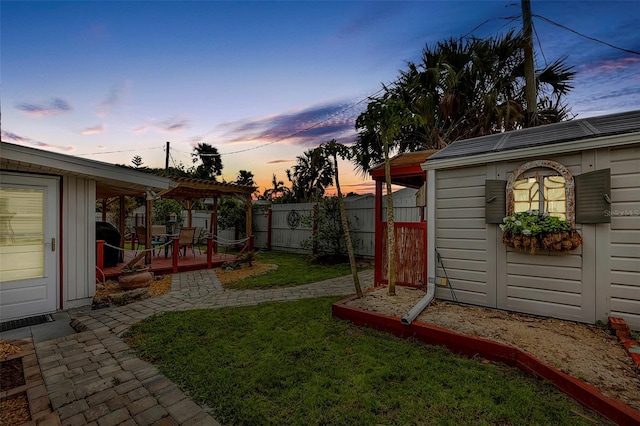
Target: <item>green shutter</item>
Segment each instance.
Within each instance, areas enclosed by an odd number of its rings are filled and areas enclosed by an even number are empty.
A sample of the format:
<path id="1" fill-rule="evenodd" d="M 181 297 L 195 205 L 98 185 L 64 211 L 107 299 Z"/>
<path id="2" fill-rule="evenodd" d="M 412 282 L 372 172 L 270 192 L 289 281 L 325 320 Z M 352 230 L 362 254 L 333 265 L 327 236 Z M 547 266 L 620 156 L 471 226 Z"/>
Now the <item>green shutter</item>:
<path id="1" fill-rule="evenodd" d="M 611 186 L 610 169 L 603 169 L 596 171 L 582 174 L 575 177 L 575 183 L 576 223 L 611 223 L 611 218 L 610 212 L 611 206 Z"/>
<path id="2" fill-rule="evenodd" d="M 485 223 L 492 224 L 499 224 L 503 222 L 503 219 L 506 215 L 506 181 L 498 180 L 485 180 Z"/>

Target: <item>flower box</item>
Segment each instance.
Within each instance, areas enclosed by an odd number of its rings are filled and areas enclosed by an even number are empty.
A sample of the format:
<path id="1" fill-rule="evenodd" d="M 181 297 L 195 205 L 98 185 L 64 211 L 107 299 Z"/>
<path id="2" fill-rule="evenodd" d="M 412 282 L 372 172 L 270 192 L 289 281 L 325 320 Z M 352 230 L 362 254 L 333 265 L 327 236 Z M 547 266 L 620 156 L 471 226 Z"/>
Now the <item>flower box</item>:
<path id="1" fill-rule="evenodd" d="M 540 213 L 536 210 L 530 210 L 525 212 L 519 212 L 504 218 L 500 227 L 503 231 L 502 241 L 506 246 L 521 250 L 526 250 L 533 254 L 538 250 L 554 252 L 569 252 L 581 246 L 583 237 L 565 220 L 552 216 L 547 213 Z"/>

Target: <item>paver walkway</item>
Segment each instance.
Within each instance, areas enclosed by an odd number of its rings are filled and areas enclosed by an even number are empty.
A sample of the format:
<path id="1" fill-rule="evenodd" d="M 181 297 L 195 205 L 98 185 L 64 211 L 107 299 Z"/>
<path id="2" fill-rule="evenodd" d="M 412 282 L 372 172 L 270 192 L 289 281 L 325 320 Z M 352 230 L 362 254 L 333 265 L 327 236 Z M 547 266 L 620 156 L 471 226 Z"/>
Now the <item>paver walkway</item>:
<path id="1" fill-rule="evenodd" d="M 73 319 L 71 325 L 79 333 L 39 343 L 35 348 L 52 407 L 57 411 L 62 425 L 219 425 L 209 414 L 207 407 L 201 407 L 195 403 L 152 365 L 135 357 L 121 337 L 131 325 L 158 312 L 251 305 L 271 301 L 284 301 L 329 296 L 349 295 L 354 293 L 352 278 L 348 276 L 300 286 L 259 290 L 224 290 L 212 269 L 173 274 L 172 291 L 163 296 L 119 307 L 114 307 L 85 313 Z M 362 286 L 373 282 L 373 270 L 367 270 L 359 273 Z"/>

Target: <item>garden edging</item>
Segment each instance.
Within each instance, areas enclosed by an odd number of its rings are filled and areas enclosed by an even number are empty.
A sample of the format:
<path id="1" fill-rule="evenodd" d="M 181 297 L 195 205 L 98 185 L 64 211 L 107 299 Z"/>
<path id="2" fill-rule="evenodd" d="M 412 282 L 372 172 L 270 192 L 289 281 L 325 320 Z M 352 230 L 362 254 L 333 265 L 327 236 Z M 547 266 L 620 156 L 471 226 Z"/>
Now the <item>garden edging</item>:
<path id="1" fill-rule="evenodd" d="M 402 338 L 415 338 L 425 343 L 446 347 L 453 352 L 470 357 L 478 356 L 517 368 L 526 373 L 552 382 L 556 388 L 590 409 L 619 424 L 640 424 L 640 412 L 617 400 L 604 395 L 595 387 L 544 363 L 535 357 L 515 347 L 487 339 L 455 332 L 444 328 L 415 321 L 408 325 L 403 325 L 399 318 L 345 305 L 357 296 L 352 296 L 332 304 L 332 315 L 337 318 L 349 321 L 357 325 L 364 326 L 391 333 Z"/>

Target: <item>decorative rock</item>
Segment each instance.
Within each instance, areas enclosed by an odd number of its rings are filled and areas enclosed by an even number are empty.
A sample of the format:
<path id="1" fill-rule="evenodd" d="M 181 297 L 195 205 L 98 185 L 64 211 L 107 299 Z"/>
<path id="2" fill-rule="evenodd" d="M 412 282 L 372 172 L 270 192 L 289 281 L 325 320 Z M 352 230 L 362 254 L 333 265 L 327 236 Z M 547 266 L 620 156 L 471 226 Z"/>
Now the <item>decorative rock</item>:
<path id="1" fill-rule="evenodd" d="M 242 266 L 241 262 L 237 261 L 225 261 L 221 266 L 221 267 L 224 271 L 229 272 L 240 269 Z"/>

